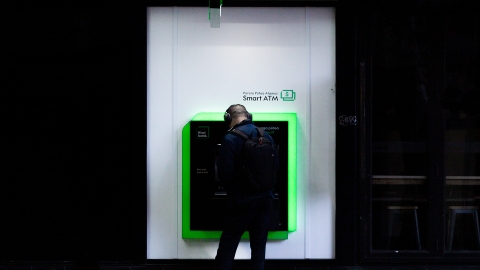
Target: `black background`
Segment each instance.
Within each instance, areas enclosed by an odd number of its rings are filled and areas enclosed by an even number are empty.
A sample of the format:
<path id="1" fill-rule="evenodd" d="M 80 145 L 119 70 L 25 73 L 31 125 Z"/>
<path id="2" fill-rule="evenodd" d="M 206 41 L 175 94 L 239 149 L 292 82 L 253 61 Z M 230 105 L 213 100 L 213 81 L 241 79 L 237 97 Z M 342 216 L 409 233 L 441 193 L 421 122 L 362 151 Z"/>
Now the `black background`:
<path id="1" fill-rule="evenodd" d="M 66 1 L 59 3 L 19 1 L 4 1 L 0 2 L 0 210 L 0 260 L 4 266 L 6 261 L 46 261 L 50 260 L 65 261 L 74 260 L 87 252 L 94 253 L 101 260 L 137 261 L 146 262 L 146 58 L 146 7 L 151 5 L 178 6 L 208 6 L 208 1 L 172 1 L 98 1 L 93 5 L 78 1 Z M 423 266 L 413 268 L 440 269 L 439 263 L 449 263 L 442 268 L 466 268 L 466 264 L 478 266 L 478 256 L 467 259 L 456 254 L 430 258 L 420 257 L 415 259 L 381 254 L 373 259 L 368 251 L 365 224 L 369 214 L 362 207 L 366 195 L 365 151 L 372 147 L 366 140 L 369 125 L 365 126 L 365 98 L 365 83 L 361 78 L 361 63 L 366 62 L 367 89 L 369 74 L 368 66 L 371 35 L 365 35 L 363 29 L 371 29 L 370 20 L 378 3 L 389 5 L 393 1 L 368 0 L 348 1 L 284 1 L 228 0 L 228 6 L 336 6 L 336 115 L 359 116 L 359 125 L 336 126 L 336 177 L 335 260 L 266 261 L 274 269 L 314 268 L 323 269 L 349 269 L 354 266 L 364 269 L 386 269 L 409 268 L 408 264 L 420 262 Z M 415 0 L 411 1 L 395 1 L 403 8 L 425 3 L 437 4 L 444 9 L 451 19 L 463 18 L 465 11 L 474 11 L 473 2 L 443 0 L 435 1 Z M 463 42 L 454 42 L 446 47 L 462 52 Z M 456 13 L 451 13 L 453 2 L 467 9 Z M 322 120 L 312 116 L 312 125 Z M 178 260 L 166 264 L 179 264 Z M 469 24 L 463 29 L 471 29 Z M 195 264 L 190 269 L 198 269 Z"/>
<path id="2" fill-rule="evenodd" d="M 115 3 L 91 6 L 71 2 L 52 5 L 44 2 L 31 6 L 24 2 L 16 4 L 1 2 L 0 7 L 0 28 L 1 38 L 0 83 L 1 137 L 0 148 L 0 261 L 74 261 L 87 254 L 105 261 L 127 261 L 144 260 L 146 251 L 146 182 L 145 157 L 146 135 L 145 38 L 146 24 L 144 20 L 146 10 L 143 5 Z"/>

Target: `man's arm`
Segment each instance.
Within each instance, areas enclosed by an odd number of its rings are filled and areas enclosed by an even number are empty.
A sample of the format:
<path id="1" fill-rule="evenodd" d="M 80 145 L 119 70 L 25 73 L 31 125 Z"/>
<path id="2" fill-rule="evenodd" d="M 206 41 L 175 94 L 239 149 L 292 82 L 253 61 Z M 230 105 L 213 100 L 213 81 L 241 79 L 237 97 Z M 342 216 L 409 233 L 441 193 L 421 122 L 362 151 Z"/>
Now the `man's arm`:
<path id="1" fill-rule="evenodd" d="M 271 142 L 274 148 L 275 152 L 275 156 L 276 168 L 278 169 L 280 165 L 278 152 L 277 150 L 277 146 L 274 141 L 272 137 L 266 132 L 264 132 L 264 136 Z"/>

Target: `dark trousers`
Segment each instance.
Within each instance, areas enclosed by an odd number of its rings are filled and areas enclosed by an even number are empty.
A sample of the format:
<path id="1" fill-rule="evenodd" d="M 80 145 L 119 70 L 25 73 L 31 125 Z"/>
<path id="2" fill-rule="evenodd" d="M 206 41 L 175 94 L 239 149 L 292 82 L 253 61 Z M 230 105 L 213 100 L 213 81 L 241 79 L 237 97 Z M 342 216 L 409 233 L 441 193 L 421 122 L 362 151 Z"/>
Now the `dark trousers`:
<path id="1" fill-rule="evenodd" d="M 268 228 L 273 200 L 271 197 L 256 198 L 244 204 L 234 204 L 230 206 L 227 215 L 225 226 L 221 236 L 220 241 L 215 260 L 216 267 L 220 270 L 231 270 L 236 252 L 241 237 L 245 231 L 249 231 L 251 254 L 251 261 L 252 265 L 250 269 L 257 270 L 264 270 L 266 244 L 268 233 Z"/>

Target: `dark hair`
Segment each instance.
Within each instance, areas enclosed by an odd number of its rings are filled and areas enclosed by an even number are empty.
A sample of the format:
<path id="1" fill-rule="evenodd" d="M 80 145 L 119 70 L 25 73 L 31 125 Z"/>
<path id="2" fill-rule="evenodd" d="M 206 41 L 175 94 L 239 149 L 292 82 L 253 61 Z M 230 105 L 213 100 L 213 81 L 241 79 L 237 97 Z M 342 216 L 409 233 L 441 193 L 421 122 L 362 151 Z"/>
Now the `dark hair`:
<path id="1" fill-rule="evenodd" d="M 240 104 L 232 104 L 226 111 L 224 117 L 225 122 L 227 122 L 227 124 L 230 124 L 232 120 L 233 119 L 238 118 L 238 117 L 243 115 L 244 116 L 251 120 L 252 119 L 252 115 L 246 110 L 245 106 L 244 106 Z"/>

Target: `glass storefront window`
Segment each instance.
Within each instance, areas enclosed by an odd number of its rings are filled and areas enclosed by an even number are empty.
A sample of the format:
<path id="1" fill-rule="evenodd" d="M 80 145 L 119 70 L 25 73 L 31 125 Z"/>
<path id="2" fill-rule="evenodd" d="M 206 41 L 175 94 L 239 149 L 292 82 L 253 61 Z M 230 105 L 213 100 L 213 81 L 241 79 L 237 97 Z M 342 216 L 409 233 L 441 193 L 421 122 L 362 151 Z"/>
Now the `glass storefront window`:
<path id="1" fill-rule="evenodd" d="M 371 73 L 370 90 L 367 99 L 371 123 L 371 149 L 370 168 L 371 176 L 368 189 L 370 222 L 369 231 L 370 251 L 388 253 L 416 252 L 440 255 L 451 253 L 478 253 L 480 249 L 480 227 L 479 222 L 480 200 L 480 39 L 479 31 L 480 21 L 478 14 L 449 2 L 443 6 L 432 3 L 423 5 L 412 5 L 400 10 L 393 6 L 377 6 L 379 12 L 370 18 Z"/>
<path id="2" fill-rule="evenodd" d="M 440 97 L 445 118 L 445 145 L 444 149 L 445 155 L 444 165 L 445 169 L 445 251 L 450 252 L 480 251 L 480 237 L 478 212 L 480 205 L 480 85 L 479 39 L 478 34 L 479 18 L 474 14 L 465 11 L 461 17 L 447 17 L 445 21 L 445 88 Z"/>

